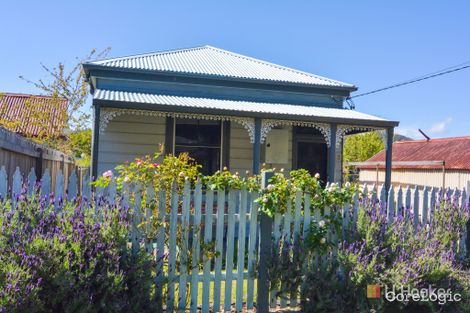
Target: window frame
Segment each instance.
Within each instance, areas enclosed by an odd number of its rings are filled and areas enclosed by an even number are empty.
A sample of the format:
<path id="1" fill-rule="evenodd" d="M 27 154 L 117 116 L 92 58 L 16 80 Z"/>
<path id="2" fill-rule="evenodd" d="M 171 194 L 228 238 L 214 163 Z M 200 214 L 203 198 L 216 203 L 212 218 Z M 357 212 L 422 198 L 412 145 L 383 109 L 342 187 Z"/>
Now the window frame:
<path id="1" fill-rule="evenodd" d="M 219 151 L 219 170 L 221 170 L 225 167 L 229 167 L 230 135 L 230 121 L 218 121 L 220 126 L 220 142 L 217 148 Z M 165 145 L 165 154 L 175 154 L 176 148 L 176 136 L 177 118 L 168 117 L 166 122 L 167 126 L 166 128 Z M 206 120 L 199 119 L 198 122 L 203 122 Z"/>

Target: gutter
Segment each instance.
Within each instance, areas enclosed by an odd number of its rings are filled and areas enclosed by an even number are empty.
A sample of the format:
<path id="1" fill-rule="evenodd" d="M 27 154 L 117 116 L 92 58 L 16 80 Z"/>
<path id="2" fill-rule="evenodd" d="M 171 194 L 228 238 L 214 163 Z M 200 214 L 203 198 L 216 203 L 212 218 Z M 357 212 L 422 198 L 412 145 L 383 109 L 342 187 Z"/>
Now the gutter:
<path id="1" fill-rule="evenodd" d="M 258 84 L 277 86 L 295 87 L 299 87 L 315 89 L 334 90 L 352 92 L 359 90 L 355 85 L 347 86 L 336 86 L 318 85 L 302 83 L 294 83 L 282 81 L 257 79 L 242 78 L 218 75 L 202 74 L 168 71 L 148 70 L 144 69 L 124 68 L 112 67 L 89 63 L 84 63 L 82 65 L 87 77 L 92 75 L 91 71 L 100 70 L 116 73 L 125 73 L 142 74 L 159 77 L 166 76 L 176 78 L 208 79 L 217 81 L 240 82 Z"/>
<path id="2" fill-rule="evenodd" d="M 353 119 L 329 117 L 307 116 L 284 114 L 253 112 L 206 108 L 201 108 L 177 106 L 164 105 L 144 103 L 107 100 L 103 100 L 93 99 L 93 105 L 98 105 L 102 107 L 128 109 L 146 110 L 155 111 L 182 113 L 204 114 L 211 115 L 221 115 L 243 117 L 249 117 L 267 119 L 280 119 L 297 121 L 312 122 L 333 123 L 349 125 L 366 126 L 384 128 L 399 126 L 399 121 L 375 120 Z"/>

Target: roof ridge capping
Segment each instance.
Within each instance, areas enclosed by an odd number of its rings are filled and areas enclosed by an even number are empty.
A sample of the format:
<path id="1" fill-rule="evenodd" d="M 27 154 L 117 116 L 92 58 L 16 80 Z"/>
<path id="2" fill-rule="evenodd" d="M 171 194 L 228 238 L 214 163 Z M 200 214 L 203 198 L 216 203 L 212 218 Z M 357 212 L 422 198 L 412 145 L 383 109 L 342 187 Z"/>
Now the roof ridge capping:
<path id="1" fill-rule="evenodd" d="M 201 49 L 205 47 L 211 47 L 207 45 L 203 45 L 201 46 L 190 47 L 184 48 L 170 49 L 151 52 L 141 53 L 134 54 L 117 57 L 111 58 L 105 58 L 84 62 L 83 64 L 100 64 L 107 62 L 125 59 L 135 57 L 143 57 L 157 55 L 171 54 L 175 53 L 179 53 L 192 50 L 196 50 Z"/>
<path id="2" fill-rule="evenodd" d="M 54 97 L 55 96 L 47 95 L 36 94 L 20 93 L 4 92 L 0 92 L 0 98 L 1 100 L 1 96 L 7 97 L 11 97 L 34 98 L 44 98 L 53 99 Z M 56 97 L 56 98 L 62 101 L 67 101 L 67 99 L 63 97 L 57 96 Z"/>
<path id="3" fill-rule="evenodd" d="M 394 142 L 394 144 L 405 144 L 422 143 L 440 141 L 446 141 L 453 140 L 451 141 L 462 140 L 470 140 L 470 136 L 456 136 L 452 137 L 432 138 L 428 140 L 427 139 L 407 140 L 402 140 Z"/>
<path id="4" fill-rule="evenodd" d="M 248 60 L 258 63 L 268 65 L 277 68 L 304 75 L 321 79 L 327 81 L 351 87 L 352 88 L 356 88 L 356 86 L 352 84 L 347 83 L 332 79 L 326 77 L 311 73 L 296 69 L 291 68 L 274 63 L 268 61 L 257 59 L 256 58 L 237 53 L 219 48 L 208 45 L 204 46 L 205 47 L 210 48 L 217 51 L 242 58 Z"/>
<path id="5" fill-rule="evenodd" d="M 85 62 L 84 65 L 94 65 L 108 67 L 112 67 L 169 72 L 175 72 L 197 74 L 202 74 L 222 76 L 245 79 L 276 81 L 282 81 L 290 83 L 305 84 L 322 86 L 332 88 L 341 88 L 356 92 L 357 86 L 311 73 L 277 64 L 226 50 L 208 45 L 194 47 L 159 51 L 125 56 L 113 58 L 109 58 Z M 170 68 L 161 69 L 147 68 L 125 65 L 125 66 L 112 64 L 114 62 L 126 61 L 134 62 L 134 60 L 149 57 L 157 57 L 161 56 L 182 54 L 193 51 L 203 50 L 205 49 L 235 58 L 283 71 L 291 73 L 292 76 L 284 79 L 279 77 L 279 73 L 266 71 L 265 75 L 254 75 L 251 77 L 248 75 L 239 75 L 235 72 L 217 73 L 210 70 L 205 71 L 203 70 L 197 71 L 189 67 L 186 71 L 179 68 L 173 70 Z M 182 56 L 181 63 L 188 67 L 186 56 Z M 307 78 L 319 80 L 317 82 L 308 80 Z M 255 68 L 251 71 L 259 70 Z M 305 77 L 303 80 L 299 77 Z M 239 65 L 243 68 L 243 64 Z M 298 75 L 296 79 L 294 75 Z M 321 80 L 325 83 L 320 83 Z M 227 68 L 222 69 L 227 70 Z"/>

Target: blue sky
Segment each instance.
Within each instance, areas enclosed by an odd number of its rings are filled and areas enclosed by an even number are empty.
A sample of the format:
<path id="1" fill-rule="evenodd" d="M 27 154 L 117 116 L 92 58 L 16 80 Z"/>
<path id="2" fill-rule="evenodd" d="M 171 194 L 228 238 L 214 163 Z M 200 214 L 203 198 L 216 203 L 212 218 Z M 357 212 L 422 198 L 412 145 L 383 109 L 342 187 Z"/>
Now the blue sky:
<path id="1" fill-rule="evenodd" d="M 111 57 L 207 44 L 357 85 L 360 93 L 382 87 L 470 60 L 470 1 L 226 1 L 84 1 L 3 1 L 0 5 L 2 16 L 0 20 L 0 91 L 35 93 L 35 89 L 18 78 L 19 74 L 31 79 L 45 78 L 39 62 L 52 66 L 61 61 L 71 65 L 77 57 L 85 56 L 91 48 L 112 47 Z M 397 132 L 419 138 L 417 128 L 424 129 L 432 138 L 470 135 L 470 99 L 467 94 L 470 87 L 470 68 L 453 74 L 361 98 L 355 100 L 357 110 L 401 122 Z"/>

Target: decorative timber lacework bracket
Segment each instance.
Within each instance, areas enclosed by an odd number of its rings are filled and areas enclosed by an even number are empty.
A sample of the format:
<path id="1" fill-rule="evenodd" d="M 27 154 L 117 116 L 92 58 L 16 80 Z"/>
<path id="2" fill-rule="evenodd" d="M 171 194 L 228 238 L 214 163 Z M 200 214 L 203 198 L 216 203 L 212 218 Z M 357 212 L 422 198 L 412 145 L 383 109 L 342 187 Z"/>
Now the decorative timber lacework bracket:
<path id="1" fill-rule="evenodd" d="M 321 132 L 325 139 L 327 146 L 330 147 L 331 143 L 331 132 L 330 125 L 326 123 L 305 122 L 301 121 L 280 120 L 266 119 L 262 119 L 261 136 L 261 143 L 263 143 L 269 131 L 275 127 L 280 126 L 286 125 L 291 126 L 295 126 L 310 127 L 318 129 Z"/>
<path id="2" fill-rule="evenodd" d="M 336 146 L 338 149 L 341 145 L 343 139 L 346 134 L 352 131 L 379 131 L 383 141 L 386 145 L 386 134 L 384 129 L 382 128 L 366 126 L 344 125 L 339 125 L 337 126 L 336 135 Z"/>
<path id="3" fill-rule="evenodd" d="M 177 118 L 198 119 L 209 120 L 228 121 L 232 121 L 241 124 L 247 131 L 249 136 L 252 143 L 254 142 L 254 118 L 236 117 L 230 116 L 212 115 L 198 114 L 188 113 L 166 112 L 154 111 L 146 110 L 124 109 L 115 109 L 103 108 L 101 112 L 100 117 L 99 129 L 101 133 L 104 133 L 110 121 L 119 116 L 126 114 L 145 116 L 160 117 L 170 117 Z"/>

